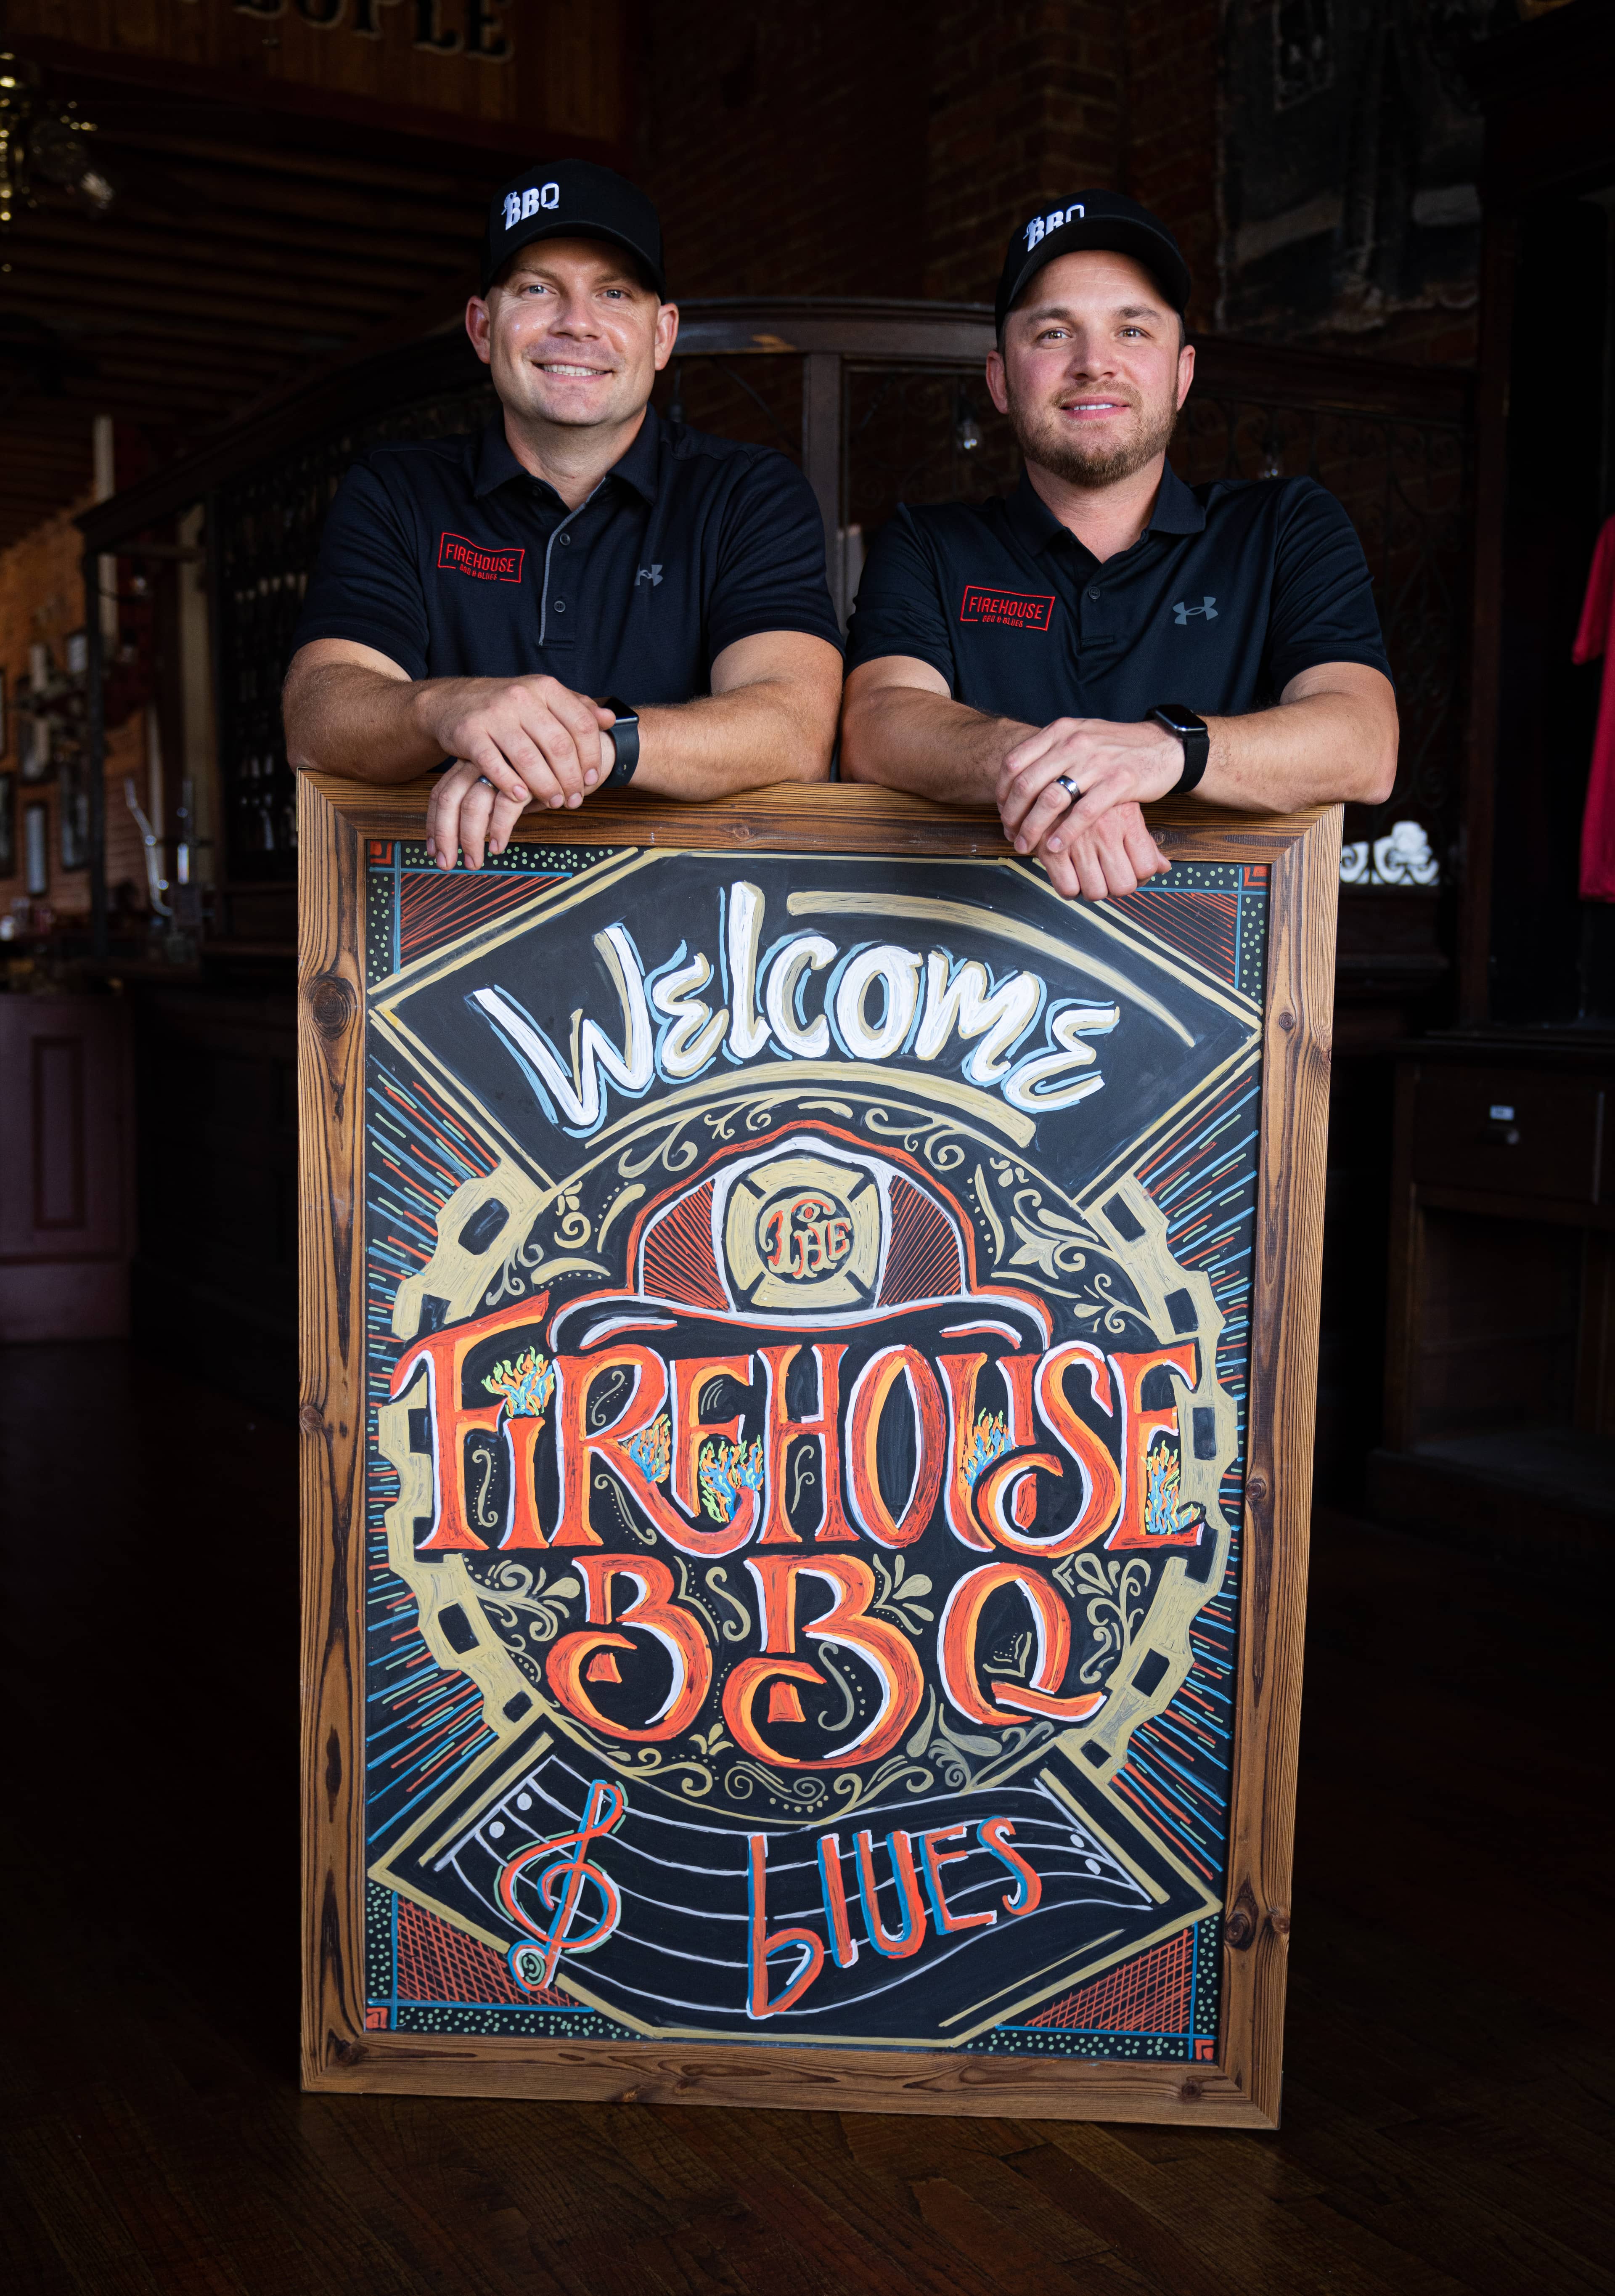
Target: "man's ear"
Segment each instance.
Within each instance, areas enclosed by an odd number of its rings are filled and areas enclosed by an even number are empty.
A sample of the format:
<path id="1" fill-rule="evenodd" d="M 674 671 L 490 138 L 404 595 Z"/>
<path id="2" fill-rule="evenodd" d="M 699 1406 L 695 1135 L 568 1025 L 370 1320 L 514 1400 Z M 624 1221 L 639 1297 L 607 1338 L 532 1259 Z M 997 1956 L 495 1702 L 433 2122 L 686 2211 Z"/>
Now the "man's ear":
<path id="1" fill-rule="evenodd" d="M 1178 363 L 1176 408 L 1181 410 L 1187 398 L 1193 381 L 1195 364 L 1195 352 L 1193 345 L 1185 341 L 1180 349 Z"/>
<path id="2" fill-rule="evenodd" d="M 1007 414 L 1009 408 L 1005 365 L 1002 351 L 996 348 L 988 353 L 985 366 L 985 379 L 995 407 L 1000 414 Z"/>
<path id="3" fill-rule="evenodd" d="M 655 327 L 655 367 L 659 372 L 664 368 L 671 356 L 677 336 L 679 325 L 679 312 L 676 304 L 664 303 L 660 306 Z"/>
<path id="4" fill-rule="evenodd" d="M 480 361 L 486 365 L 490 364 L 491 349 L 491 314 L 489 302 L 480 296 L 469 299 L 466 308 L 464 324 L 468 336 Z"/>

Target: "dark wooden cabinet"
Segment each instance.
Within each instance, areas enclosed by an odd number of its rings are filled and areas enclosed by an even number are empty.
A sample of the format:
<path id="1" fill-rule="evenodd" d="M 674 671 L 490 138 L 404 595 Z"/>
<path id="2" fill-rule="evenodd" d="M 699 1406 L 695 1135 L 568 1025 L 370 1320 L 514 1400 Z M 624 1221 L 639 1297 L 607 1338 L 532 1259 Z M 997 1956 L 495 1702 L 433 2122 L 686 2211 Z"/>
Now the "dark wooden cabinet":
<path id="1" fill-rule="evenodd" d="M 115 995 L 0 995 L 0 1343 L 119 1337 L 127 1331 L 132 1122 L 126 1006 Z"/>
<path id="2" fill-rule="evenodd" d="M 1534 1039 L 1472 1036 L 1432 1040 L 1398 1062 L 1383 1442 L 1369 1462 L 1369 1496 L 1381 1516 L 1497 1549 L 1547 1532 L 1615 1545 L 1615 1040 L 1542 1037 Z"/>
<path id="3" fill-rule="evenodd" d="M 139 1242 L 133 1282 L 134 1334 L 148 1351 L 273 1414 L 290 1417 L 296 1407 L 296 1119 L 295 1019 L 289 965 L 213 963 L 204 978 L 131 982 L 139 1111 Z"/>
<path id="4" fill-rule="evenodd" d="M 1603 1170 L 1606 1089 L 1603 1077 L 1482 1064 L 1446 1067 L 1425 1062 L 1414 1071 L 1411 1092 L 1410 1177 L 1422 1189 L 1447 1192 L 1464 1199 L 1544 1200 L 1567 1205 L 1595 1205 L 1611 1176 Z"/>

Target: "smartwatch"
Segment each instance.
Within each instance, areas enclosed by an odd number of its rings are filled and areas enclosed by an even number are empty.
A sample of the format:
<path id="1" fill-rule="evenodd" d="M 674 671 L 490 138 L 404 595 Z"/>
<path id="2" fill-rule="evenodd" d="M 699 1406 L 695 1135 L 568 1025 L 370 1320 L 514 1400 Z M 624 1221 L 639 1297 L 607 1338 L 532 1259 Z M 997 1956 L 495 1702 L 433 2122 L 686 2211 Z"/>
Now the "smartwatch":
<path id="1" fill-rule="evenodd" d="M 609 709 L 614 713 L 614 722 L 610 730 L 615 760 L 612 770 L 602 785 L 603 789 L 620 788 L 632 781 L 639 761 L 639 720 L 637 713 L 626 702 L 615 697 L 608 696 L 601 699 L 599 706 Z"/>
<path id="2" fill-rule="evenodd" d="M 1194 791 L 1203 776 L 1209 761 L 1209 734 L 1206 721 L 1182 703 L 1169 702 L 1153 706 L 1145 715 L 1180 740 L 1185 761 L 1182 775 L 1167 795 L 1176 796 Z"/>

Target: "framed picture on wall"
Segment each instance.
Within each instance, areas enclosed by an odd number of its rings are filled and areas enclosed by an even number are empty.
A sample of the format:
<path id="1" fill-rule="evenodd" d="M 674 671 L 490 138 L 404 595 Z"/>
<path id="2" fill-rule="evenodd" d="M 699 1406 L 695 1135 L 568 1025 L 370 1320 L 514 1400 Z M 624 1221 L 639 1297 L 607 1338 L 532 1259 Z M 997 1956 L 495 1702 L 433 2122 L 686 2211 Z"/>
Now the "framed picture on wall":
<path id="1" fill-rule="evenodd" d="M 26 806 L 24 821 L 25 889 L 29 898 L 43 898 L 49 890 L 48 808 L 43 801 L 34 801 Z"/>
<path id="2" fill-rule="evenodd" d="M 0 775 L 0 879 L 9 878 L 16 873 L 17 864 L 16 844 L 15 775 L 7 771 Z"/>
<path id="3" fill-rule="evenodd" d="M 51 769 L 51 732 L 49 720 L 25 710 L 20 716 L 18 758 L 20 777 L 24 783 L 37 783 L 48 778 Z"/>
<path id="4" fill-rule="evenodd" d="M 61 863 L 64 871 L 76 871 L 87 866 L 89 837 L 87 779 L 83 766 L 77 763 L 63 767 L 59 784 L 59 807 Z"/>

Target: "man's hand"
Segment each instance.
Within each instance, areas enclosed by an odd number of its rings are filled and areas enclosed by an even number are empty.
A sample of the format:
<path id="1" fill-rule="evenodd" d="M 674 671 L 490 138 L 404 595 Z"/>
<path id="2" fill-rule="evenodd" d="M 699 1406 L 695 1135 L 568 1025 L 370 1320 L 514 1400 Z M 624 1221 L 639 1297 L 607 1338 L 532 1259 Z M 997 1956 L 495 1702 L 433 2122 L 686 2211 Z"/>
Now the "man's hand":
<path id="1" fill-rule="evenodd" d="M 295 770 L 315 769 L 383 784 L 415 779 L 448 758 L 463 761 L 512 800 L 574 808 L 610 772 L 609 748 L 600 737 L 612 713 L 546 676 L 415 679 L 390 657 L 355 641 L 317 638 L 299 648 L 289 668 L 283 694 L 288 756 Z"/>
<path id="2" fill-rule="evenodd" d="M 1138 808 L 1168 794 L 1183 775 L 1183 746 L 1153 720 L 1137 724 L 1066 718 L 1038 730 L 953 701 L 947 679 L 929 661 L 894 654 L 859 664 L 848 677 L 842 729 L 842 775 L 965 806 L 994 801 L 1017 851 L 1039 854 L 1056 889 L 1067 898 L 1103 898 L 1124 894 L 1169 866 L 1140 816 Z M 1209 758 L 1191 802 L 1252 813 L 1282 813 L 1336 802 L 1382 803 L 1393 791 L 1398 728 L 1391 684 L 1376 668 L 1332 661 L 1299 671 L 1285 684 L 1278 706 L 1236 717 L 1207 717 Z M 1063 775 L 1079 794 L 1059 786 Z"/>
<path id="3" fill-rule="evenodd" d="M 1055 890 L 1068 899 L 1098 900 L 1122 897 L 1171 867 L 1150 832 L 1136 802 L 1115 804 L 1079 830 L 1074 826 L 1077 808 L 1060 821 L 1057 836 L 1046 837 L 1037 852 Z"/>
<path id="4" fill-rule="evenodd" d="M 288 757 L 296 770 L 320 770 L 385 784 L 417 778 L 448 757 L 455 761 L 430 799 L 427 833 L 439 866 L 451 869 L 460 849 L 475 866 L 487 849 L 501 851 L 517 818 L 530 806 L 573 808 L 603 787 L 612 771 L 611 710 L 545 676 L 412 680 L 405 668 L 353 640 L 312 640 L 294 655 L 283 689 Z M 684 702 L 641 707 L 636 791 L 688 801 L 722 796 L 776 783 L 827 779 L 841 680 L 841 655 L 828 641 L 806 632 L 760 632 L 731 642 L 712 660 L 709 693 Z"/>
<path id="5" fill-rule="evenodd" d="M 994 793 L 1006 832 L 1019 853 L 1038 853 L 1056 890 L 1066 898 L 1119 898 L 1170 866 L 1144 822 L 1140 807 L 1172 789 L 1183 772 L 1182 745 L 1152 720 L 1139 725 L 1062 718 L 1016 743 L 1004 757 Z"/>
<path id="6" fill-rule="evenodd" d="M 530 804 L 575 808 L 611 771 L 611 744 L 604 737 L 613 713 L 546 676 L 528 676 L 506 682 L 481 678 L 433 680 L 417 688 L 416 712 L 442 751 L 457 761 L 434 787 L 426 822 L 426 850 L 442 869 L 452 870 L 462 849 L 471 866 L 481 866 L 485 849 L 501 851 L 515 822 Z"/>

